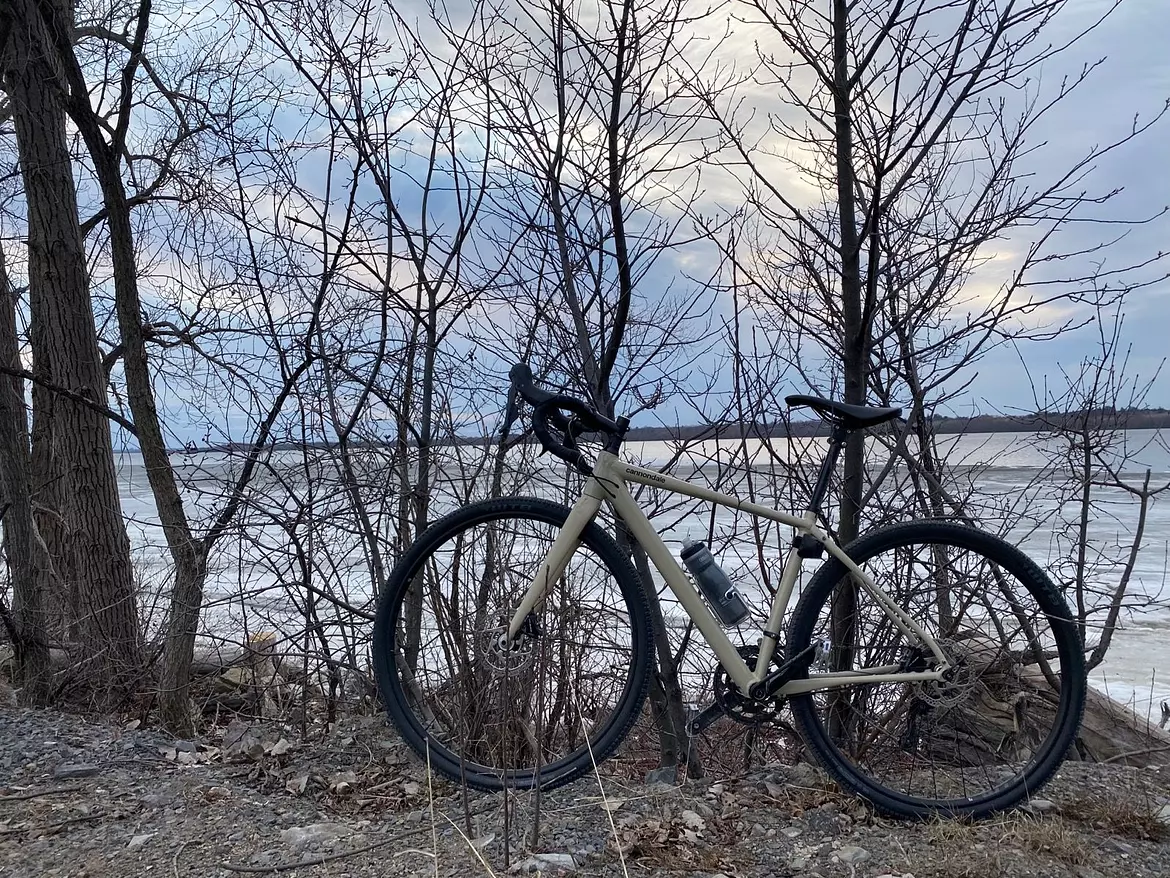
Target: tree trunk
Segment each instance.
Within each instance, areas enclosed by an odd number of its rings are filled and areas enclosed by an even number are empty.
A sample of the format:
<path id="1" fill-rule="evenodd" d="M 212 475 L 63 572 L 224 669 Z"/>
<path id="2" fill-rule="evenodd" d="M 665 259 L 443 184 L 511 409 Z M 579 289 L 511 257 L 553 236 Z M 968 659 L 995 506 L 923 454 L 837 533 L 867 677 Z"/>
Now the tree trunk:
<path id="1" fill-rule="evenodd" d="M 841 270 L 840 278 L 843 320 L 841 344 L 845 402 L 858 405 L 865 404 L 869 357 L 868 332 L 864 324 L 859 236 L 856 221 L 856 195 L 848 56 L 848 3 L 844 0 L 834 0 L 833 13 L 835 139 Z M 843 483 L 840 495 L 839 541 L 843 546 L 858 537 L 864 482 L 864 434 L 855 430 L 848 438 L 844 451 Z M 844 670 L 852 667 L 855 638 L 854 626 L 858 596 L 857 585 L 847 577 L 833 596 L 831 621 L 834 670 Z M 830 717 L 831 733 L 840 733 L 845 709 L 840 697 L 834 697 Z"/>
<path id="2" fill-rule="evenodd" d="M 23 380 L 9 375 L 0 375 L 0 489 L 2 493 L 4 545 L 12 588 L 12 635 L 16 662 L 16 680 L 24 703 L 39 705 L 47 703 L 51 690 L 51 676 L 46 596 L 51 584 L 48 560 L 33 520 L 30 481 L 31 463 Z M 0 248 L 0 366 L 15 370 L 21 369 L 16 320 L 15 295 L 8 281 L 3 252 Z"/>
<path id="3" fill-rule="evenodd" d="M 49 24 L 44 31 L 55 34 L 55 47 L 63 72 L 62 87 L 69 91 L 68 110 L 87 147 L 102 192 L 112 256 L 117 317 L 122 345 L 122 361 L 127 397 L 137 432 L 137 439 L 163 530 L 175 568 L 175 585 L 169 610 L 160 689 L 160 706 L 163 723 L 175 734 L 187 736 L 194 732 L 189 705 L 189 678 L 205 580 L 205 548 L 192 537 L 182 498 L 172 470 L 156 408 L 142 324 L 133 229 L 120 169 L 120 136 L 125 130 L 126 119 L 120 119 L 112 143 L 108 143 L 91 105 L 86 86 L 71 43 Z M 138 28 L 128 70 L 138 63 L 149 14 L 149 4 L 144 2 L 139 11 Z"/>
<path id="4" fill-rule="evenodd" d="M 98 348 L 63 110 L 53 64 L 40 40 L 39 11 L 29 0 L 17 0 L 15 20 L 21 24 L 11 28 L 6 86 L 9 93 L 27 205 L 30 308 L 39 325 L 32 335 L 34 364 L 50 369 L 52 383 L 104 403 L 105 377 Z M 108 705 L 137 684 L 141 667 L 140 636 L 128 539 L 121 513 L 109 424 L 101 413 L 60 397 L 53 402 L 51 425 L 37 424 L 50 430 L 55 467 L 61 474 L 61 503 L 64 568 L 75 616 L 72 624 L 82 644 L 82 660 L 75 667 L 93 683 L 93 700 Z M 71 12 L 63 6 L 56 10 L 59 22 L 69 23 Z"/>
<path id="5" fill-rule="evenodd" d="M 681 767 L 689 778 L 702 778 L 704 774 L 696 740 L 689 735 L 684 695 L 678 673 L 678 667 L 667 632 L 660 602 L 654 589 L 652 573 L 646 553 L 624 526 L 619 526 L 619 545 L 633 559 L 647 595 L 656 661 L 656 670 L 650 690 L 652 712 L 659 733 L 660 767 Z"/>

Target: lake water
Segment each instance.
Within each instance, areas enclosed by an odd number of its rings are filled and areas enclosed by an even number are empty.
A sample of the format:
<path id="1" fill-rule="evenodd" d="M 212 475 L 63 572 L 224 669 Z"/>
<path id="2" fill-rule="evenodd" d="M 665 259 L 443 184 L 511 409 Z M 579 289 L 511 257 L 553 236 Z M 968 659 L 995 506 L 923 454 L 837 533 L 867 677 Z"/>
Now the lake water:
<path id="1" fill-rule="evenodd" d="M 314 610 L 330 636 L 352 644 L 370 625 L 352 616 L 343 605 L 368 608 L 371 591 L 365 558 L 348 525 L 337 492 L 327 497 L 309 470 L 297 476 L 298 452 L 279 452 L 286 464 L 260 477 L 246 511 L 246 524 L 219 544 L 209 579 L 204 630 L 235 638 L 276 626 L 295 637 L 305 594 L 289 583 L 302 582 L 306 554 L 312 557 L 318 587 L 339 600 L 320 602 Z M 943 437 L 955 476 L 1000 510 L 989 522 L 1041 564 L 1059 584 L 1068 580 L 1060 559 L 1067 554 L 1069 526 L 1077 508 L 1057 491 L 1050 464 L 1059 446 L 1031 434 L 998 433 Z M 1149 505 L 1142 549 L 1133 572 L 1128 598 L 1105 663 L 1093 673 L 1092 684 L 1157 720 L 1159 701 L 1170 700 L 1170 589 L 1166 589 L 1170 554 L 1170 493 Z M 661 497 L 647 496 L 646 501 L 657 509 L 656 524 L 669 544 L 696 534 L 723 548 L 720 561 L 761 614 L 765 605 L 763 590 L 753 584 L 754 547 L 743 556 L 734 539 L 745 534 L 743 518 L 728 510 L 659 504 Z M 821 456 L 824 440 L 763 443 L 753 440 L 695 443 L 675 465 L 680 475 L 729 476 L 737 494 L 746 494 L 743 461 L 760 469 L 767 461 Z M 123 506 L 146 593 L 165 591 L 169 563 L 139 455 L 123 454 L 119 474 Z M 1122 488 L 1098 488 L 1100 500 L 1090 523 L 1091 556 L 1114 557 L 1131 541 L 1138 521 L 1138 502 Z M 1149 468 L 1152 487 L 1170 483 L 1170 431 L 1131 431 L 1126 436 L 1126 462 L 1120 469 L 1125 481 L 1138 486 Z M 192 478 L 189 515 L 209 514 L 218 507 L 219 484 L 234 465 L 225 455 L 202 453 L 175 458 Z M 337 518 L 326 536 L 289 540 L 299 515 L 315 501 Z M 678 454 L 669 442 L 628 443 L 628 457 L 660 465 Z M 773 488 L 763 501 L 790 510 L 799 503 L 799 492 Z M 1107 588 L 1119 579 L 1118 565 L 1099 563 L 1092 582 Z M 433 501 L 436 515 L 457 503 L 450 490 L 439 487 Z M 878 470 L 888 455 L 875 446 L 867 457 Z M 777 531 L 770 551 L 778 566 L 784 536 Z M 161 619 L 162 599 L 148 600 L 147 613 Z M 555 478 L 524 492 L 554 493 Z M 894 467 L 889 484 L 898 483 L 901 471 Z M 388 520 L 393 508 L 374 510 Z M 321 552 L 321 540 L 330 542 L 331 552 Z M 815 562 L 806 562 L 806 578 L 815 568 Z M 754 486 L 774 484 L 760 477 Z M 679 615 L 667 605 L 667 617 Z M 385 520 L 374 525 L 386 532 Z"/>

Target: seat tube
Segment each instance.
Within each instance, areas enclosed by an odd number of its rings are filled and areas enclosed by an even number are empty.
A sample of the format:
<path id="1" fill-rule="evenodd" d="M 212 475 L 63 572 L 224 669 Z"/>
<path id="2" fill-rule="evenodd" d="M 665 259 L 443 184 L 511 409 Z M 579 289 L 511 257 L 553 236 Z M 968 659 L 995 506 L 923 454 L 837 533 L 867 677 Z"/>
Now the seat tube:
<path id="1" fill-rule="evenodd" d="M 524 621 L 563 572 L 579 543 L 581 534 L 594 518 L 607 494 L 595 478 L 590 477 L 549 552 L 533 579 L 509 624 L 506 640 L 511 641 L 516 635 Z"/>
<path id="2" fill-rule="evenodd" d="M 789 550 L 775 597 L 772 602 L 770 614 L 760 639 L 759 652 L 755 675 L 757 680 L 763 680 L 773 655 L 780 644 L 782 622 L 799 576 L 802 562 L 797 546 L 793 545 Z M 815 524 L 815 513 L 810 509 L 804 516 L 804 520 L 810 525 Z"/>

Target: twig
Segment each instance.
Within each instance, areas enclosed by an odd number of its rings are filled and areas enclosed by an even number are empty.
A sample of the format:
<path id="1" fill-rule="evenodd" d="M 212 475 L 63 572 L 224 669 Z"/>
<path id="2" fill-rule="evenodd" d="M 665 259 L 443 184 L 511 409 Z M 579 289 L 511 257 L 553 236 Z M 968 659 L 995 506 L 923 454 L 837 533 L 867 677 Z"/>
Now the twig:
<path id="1" fill-rule="evenodd" d="M 433 863 L 435 878 L 438 878 L 439 870 L 439 864 L 437 830 L 435 819 L 434 797 L 433 790 L 433 776 L 431 762 L 430 740 L 428 736 L 426 752 L 428 800 L 432 833 Z"/>
<path id="2" fill-rule="evenodd" d="M 97 820 L 110 815 L 106 812 L 101 812 L 91 815 L 86 815 L 75 817 L 41 827 L 29 827 L 0 830 L 0 835 L 11 835 L 27 833 L 48 833 L 72 824 Z"/>
<path id="3" fill-rule="evenodd" d="M 414 829 L 408 830 L 365 846 L 347 851 L 288 862 L 262 866 L 243 866 L 224 862 L 220 864 L 221 868 L 237 873 L 262 874 L 279 872 L 327 863 L 364 853 L 428 831 L 429 827 L 421 826 Z"/>
<path id="4" fill-rule="evenodd" d="M 61 794 L 79 791 L 85 788 L 80 785 L 73 785 L 42 791 L 19 794 L 0 796 L 0 803 L 21 801 L 54 794 Z"/>
<path id="5" fill-rule="evenodd" d="M 495 878 L 495 874 L 481 852 L 479 847 L 472 841 L 448 815 L 441 813 L 440 815 L 446 820 L 463 839 L 491 878 Z M 435 861 L 436 875 L 438 866 L 437 847 L 436 850 Z"/>
<path id="6" fill-rule="evenodd" d="M 191 845 L 197 845 L 203 842 L 200 840 L 184 840 L 180 844 L 178 849 L 172 860 L 172 865 L 175 878 L 180 878 L 179 868 L 178 867 L 178 861 L 186 846 Z"/>
<path id="7" fill-rule="evenodd" d="M 578 703 L 578 713 L 585 736 L 585 741 L 589 754 L 594 773 L 602 799 L 602 806 L 607 816 L 624 878 L 629 878 L 629 873 L 626 864 L 621 844 L 621 839 L 616 827 L 613 816 L 613 808 L 606 793 L 588 735 L 588 730 L 585 725 L 584 716 Z"/>
<path id="8" fill-rule="evenodd" d="M 1111 757 L 1101 760 L 1101 764 L 1108 764 L 1120 760 L 1135 756 L 1150 754 L 1170 750 L 1170 745 L 1161 745 L 1163 746 L 1152 747 L 1135 750 L 1117 754 Z"/>
<path id="9" fill-rule="evenodd" d="M 398 833 L 388 838 L 352 850 L 295 861 L 264 866 L 250 866 L 236 865 L 224 862 L 220 864 L 220 868 L 239 873 L 262 874 L 278 872 L 318 865 L 346 858 L 377 849 L 428 831 L 432 828 L 424 825 Z M 489 800 L 486 807 L 479 808 L 472 813 L 476 816 L 491 811 L 493 806 Z M 446 820 L 446 814 L 439 812 Z"/>

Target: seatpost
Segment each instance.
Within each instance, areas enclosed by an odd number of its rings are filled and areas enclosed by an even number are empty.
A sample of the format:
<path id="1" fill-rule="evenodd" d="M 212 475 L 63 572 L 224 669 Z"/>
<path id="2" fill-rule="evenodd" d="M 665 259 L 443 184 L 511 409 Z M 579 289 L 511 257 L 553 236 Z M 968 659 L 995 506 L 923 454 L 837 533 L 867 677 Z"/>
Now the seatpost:
<path id="1" fill-rule="evenodd" d="M 821 504 L 828 489 L 830 480 L 836 466 L 840 453 L 847 441 L 849 432 L 842 424 L 833 424 L 830 436 L 828 452 L 821 466 L 815 486 L 810 499 L 810 510 L 819 518 L 821 510 Z"/>

